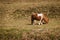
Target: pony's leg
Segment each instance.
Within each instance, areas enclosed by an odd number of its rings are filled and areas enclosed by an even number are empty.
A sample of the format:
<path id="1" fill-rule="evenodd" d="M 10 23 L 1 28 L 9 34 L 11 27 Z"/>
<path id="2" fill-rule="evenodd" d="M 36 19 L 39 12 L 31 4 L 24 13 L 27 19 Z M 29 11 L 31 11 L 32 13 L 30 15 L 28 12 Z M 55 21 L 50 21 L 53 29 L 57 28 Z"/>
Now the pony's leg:
<path id="1" fill-rule="evenodd" d="M 34 24 L 34 20 L 31 20 L 31 24 L 33 25 Z"/>
<path id="2" fill-rule="evenodd" d="M 41 21 L 40 20 L 39 25 L 41 25 Z"/>
<path id="3" fill-rule="evenodd" d="M 44 16 L 42 16 L 40 21 L 39 24 L 40 25 L 44 23 L 42 23 L 43 17 Z"/>
<path id="4" fill-rule="evenodd" d="M 42 24 L 45 24 L 44 20 L 42 18 Z"/>
<path id="5" fill-rule="evenodd" d="M 31 18 L 31 23 L 33 26 L 34 19 L 32 15 Z"/>
<path id="6" fill-rule="evenodd" d="M 34 20 L 34 24 L 36 24 L 36 20 Z"/>
<path id="7" fill-rule="evenodd" d="M 39 25 L 43 24 L 42 23 L 42 20 L 40 20 Z"/>
<path id="8" fill-rule="evenodd" d="M 31 18 L 31 24 L 34 25 L 34 20 L 35 19 Z"/>

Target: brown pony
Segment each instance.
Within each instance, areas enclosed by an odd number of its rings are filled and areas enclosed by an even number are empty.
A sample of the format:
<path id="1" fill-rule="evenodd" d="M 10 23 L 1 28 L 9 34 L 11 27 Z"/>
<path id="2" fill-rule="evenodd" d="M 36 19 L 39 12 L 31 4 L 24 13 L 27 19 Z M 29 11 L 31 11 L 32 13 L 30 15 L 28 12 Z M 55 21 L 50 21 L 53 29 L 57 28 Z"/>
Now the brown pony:
<path id="1" fill-rule="evenodd" d="M 41 14 L 36 13 L 32 13 L 31 18 L 31 24 L 35 23 L 34 22 L 34 20 L 40 21 L 39 24 L 39 25 L 43 24 L 47 24 L 49 20 L 47 16 L 47 15 L 41 13 Z"/>

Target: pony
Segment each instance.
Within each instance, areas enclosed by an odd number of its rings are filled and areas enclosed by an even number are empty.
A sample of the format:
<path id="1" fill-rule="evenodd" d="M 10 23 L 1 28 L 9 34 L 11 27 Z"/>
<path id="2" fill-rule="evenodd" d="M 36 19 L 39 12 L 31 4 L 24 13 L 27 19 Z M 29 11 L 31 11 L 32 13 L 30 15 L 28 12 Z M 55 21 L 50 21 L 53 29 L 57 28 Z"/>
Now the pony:
<path id="1" fill-rule="evenodd" d="M 34 19 L 35 20 L 39 21 L 39 25 L 43 24 L 47 24 L 49 21 L 49 20 L 46 14 L 40 13 L 41 14 L 35 13 L 33 12 L 31 16 L 31 23 L 32 25 L 34 23 Z"/>

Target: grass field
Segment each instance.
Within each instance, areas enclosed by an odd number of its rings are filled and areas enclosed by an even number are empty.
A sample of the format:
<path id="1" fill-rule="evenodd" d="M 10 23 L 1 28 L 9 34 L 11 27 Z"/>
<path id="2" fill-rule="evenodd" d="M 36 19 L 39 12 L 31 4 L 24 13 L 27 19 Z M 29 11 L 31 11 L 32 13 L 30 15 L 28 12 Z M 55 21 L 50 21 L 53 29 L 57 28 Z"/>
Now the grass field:
<path id="1" fill-rule="evenodd" d="M 35 2 L 36 0 L 34 2 L 31 0 L 33 2 L 20 2 L 21 0 L 17 2 L 14 1 L 14 2 L 11 0 L 13 2 L 9 3 L 11 2 L 7 0 L 5 1 L 1 0 L 0 3 L 0 40 L 60 40 L 60 1 L 55 0 L 57 1 L 49 1 L 51 0 L 47 1 L 39 1 Z M 30 16 L 31 16 L 31 12 L 35 12 L 33 11 L 42 12 L 46 11 L 48 15 L 47 15 L 49 18 L 49 23 L 48 24 L 36 25 L 31 25 Z M 37 22 L 38 24 L 38 21 Z"/>
<path id="2" fill-rule="evenodd" d="M 60 19 L 58 18 L 59 19 L 54 19 L 54 18 L 49 20 L 49 23 L 48 24 L 38 25 L 30 25 L 30 18 L 26 18 L 22 19 L 16 20 L 12 22 L 9 22 L 5 23 L 5 26 L 1 26 L 0 29 L 0 40 L 60 40 Z"/>

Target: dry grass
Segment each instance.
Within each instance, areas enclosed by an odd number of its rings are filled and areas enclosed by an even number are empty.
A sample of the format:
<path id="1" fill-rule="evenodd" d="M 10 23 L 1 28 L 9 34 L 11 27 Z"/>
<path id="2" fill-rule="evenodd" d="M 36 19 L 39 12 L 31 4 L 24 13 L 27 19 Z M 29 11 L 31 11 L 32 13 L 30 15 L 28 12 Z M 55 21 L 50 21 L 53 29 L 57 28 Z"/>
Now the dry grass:
<path id="1" fill-rule="evenodd" d="M 3 40 L 60 40 L 60 19 L 50 19 L 49 23 L 48 24 L 38 25 L 30 25 L 30 18 L 23 18 L 25 19 L 14 20 L 16 21 L 8 22 L 6 23 L 4 27 L 3 24 L 1 28 L 0 26 L 0 36 L 1 34 L 0 39 Z"/>
<path id="2" fill-rule="evenodd" d="M 34 2 L 27 2 L 29 3 L 23 2 L 25 3 L 21 2 L 23 3 L 18 2 L 8 3 L 4 3 L 7 1 L 3 2 L 0 2 L 0 40 L 60 40 L 60 1 L 48 1 Z M 49 23 L 48 24 L 38 25 L 30 25 L 30 20 L 31 12 L 34 11 L 41 12 L 45 11 L 46 9 L 46 13 L 47 12 L 50 19 L 49 18 Z M 50 17 L 54 17 L 55 18 L 50 18 Z"/>

